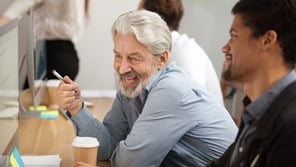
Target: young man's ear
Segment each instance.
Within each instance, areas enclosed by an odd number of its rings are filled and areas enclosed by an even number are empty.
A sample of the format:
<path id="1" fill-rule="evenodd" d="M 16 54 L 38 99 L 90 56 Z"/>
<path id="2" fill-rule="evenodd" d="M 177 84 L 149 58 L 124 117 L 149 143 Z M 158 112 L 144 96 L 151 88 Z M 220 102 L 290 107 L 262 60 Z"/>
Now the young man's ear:
<path id="1" fill-rule="evenodd" d="M 168 64 L 169 60 L 169 52 L 168 51 L 164 51 L 160 56 L 159 62 L 158 65 L 158 69 L 161 69 Z"/>
<path id="2" fill-rule="evenodd" d="M 270 30 L 266 32 L 263 37 L 262 44 L 263 48 L 269 48 L 269 47 L 277 42 L 277 33 L 274 31 L 272 30 Z"/>

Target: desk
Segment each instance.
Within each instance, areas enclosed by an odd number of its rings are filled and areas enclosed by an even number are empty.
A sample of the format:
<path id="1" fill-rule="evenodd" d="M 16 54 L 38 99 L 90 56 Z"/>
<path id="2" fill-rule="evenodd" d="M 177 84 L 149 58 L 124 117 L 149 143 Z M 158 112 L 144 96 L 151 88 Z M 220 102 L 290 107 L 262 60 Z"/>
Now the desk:
<path id="1" fill-rule="evenodd" d="M 18 144 L 21 155 L 43 155 L 58 154 L 62 158 L 61 167 L 69 167 L 73 166 L 74 161 L 72 147 L 72 140 L 74 139 L 75 135 L 74 129 L 70 120 L 66 120 L 62 115 L 59 115 L 58 119 L 53 120 L 49 120 L 36 118 L 20 118 L 19 122 L 18 135 Z M 107 98 L 94 98 L 90 99 L 85 99 L 95 104 L 95 106 L 89 108 L 92 113 L 101 121 L 104 117 L 111 107 L 113 99 Z M 107 161 L 102 161 L 97 163 L 99 167 L 110 167 L 110 163 Z"/>

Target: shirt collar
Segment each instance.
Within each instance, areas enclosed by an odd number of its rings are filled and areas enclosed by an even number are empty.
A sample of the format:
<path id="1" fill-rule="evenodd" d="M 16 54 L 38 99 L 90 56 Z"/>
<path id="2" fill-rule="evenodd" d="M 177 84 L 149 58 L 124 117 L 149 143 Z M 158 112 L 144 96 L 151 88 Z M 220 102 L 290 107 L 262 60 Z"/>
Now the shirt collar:
<path id="1" fill-rule="evenodd" d="M 169 71 L 174 70 L 172 69 L 176 69 L 176 65 L 175 65 L 176 63 L 174 62 L 169 63 L 165 68 L 164 68 L 160 70 L 155 74 L 154 75 L 150 80 L 148 84 L 144 89 L 139 96 L 140 99 L 143 105 L 146 100 L 146 98 L 148 94 L 151 90 L 158 82 L 161 78 L 161 76 Z"/>
<path id="2" fill-rule="evenodd" d="M 282 79 L 279 81 L 268 90 L 260 97 L 251 103 L 250 99 L 247 97 L 243 100 L 248 103 L 244 103 L 245 107 L 245 113 L 242 118 L 244 121 L 245 122 L 255 121 L 261 118 L 261 116 L 265 113 L 267 109 L 278 95 L 290 84 L 294 81 L 296 80 L 296 74 L 294 70 L 292 71 Z M 249 103 L 247 102 L 248 100 L 249 99 Z"/>
<path id="3" fill-rule="evenodd" d="M 175 69 L 176 69 L 176 67 L 175 62 L 171 62 L 173 63 L 170 63 L 165 67 L 157 72 L 151 79 L 148 84 L 145 88 L 149 93 L 151 90 L 154 86 L 154 85 L 158 83 L 158 82 L 161 78 L 161 76 L 169 71 L 171 71 Z"/>

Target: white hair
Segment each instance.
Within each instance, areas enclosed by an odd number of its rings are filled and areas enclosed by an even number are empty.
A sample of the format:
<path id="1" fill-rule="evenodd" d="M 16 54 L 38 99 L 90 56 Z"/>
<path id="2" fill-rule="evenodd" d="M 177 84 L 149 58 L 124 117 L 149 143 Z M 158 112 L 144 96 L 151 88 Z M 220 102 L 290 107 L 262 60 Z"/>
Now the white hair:
<path id="1" fill-rule="evenodd" d="M 138 41 L 148 47 L 151 51 L 153 55 L 157 56 L 161 54 L 165 51 L 169 51 L 171 47 L 171 36 L 170 31 L 166 23 L 157 13 L 145 10 L 134 10 L 136 11 L 131 11 L 123 14 L 119 16 L 113 24 L 112 29 L 112 34 L 113 40 L 118 32 L 125 34 L 131 33 L 135 35 Z"/>

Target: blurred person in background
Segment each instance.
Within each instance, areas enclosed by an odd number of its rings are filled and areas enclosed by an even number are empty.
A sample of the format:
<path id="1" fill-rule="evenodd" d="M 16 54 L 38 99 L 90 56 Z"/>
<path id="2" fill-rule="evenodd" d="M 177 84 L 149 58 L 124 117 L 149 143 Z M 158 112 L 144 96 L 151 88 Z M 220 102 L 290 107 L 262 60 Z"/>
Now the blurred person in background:
<path id="1" fill-rule="evenodd" d="M 4 24 L 15 18 L 21 18 L 25 14 L 31 11 L 34 13 L 33 18 L 34 35 L 36 36 L 37 42 L 41 42 L 47 58 L 46 62 L 47 70 L 46 79 L 57 79 L 51 72 L 54 69 L 62 75 L 67 75 L 74 79 L 75 79 L 79 71 L 79 58 L 74 44 L 80 39 L 84 31 L 85 26 L 88 20 L 88 12 L 89 0 L 15 0 L 2 15 L 0 18 L 0 25 Z"/>

